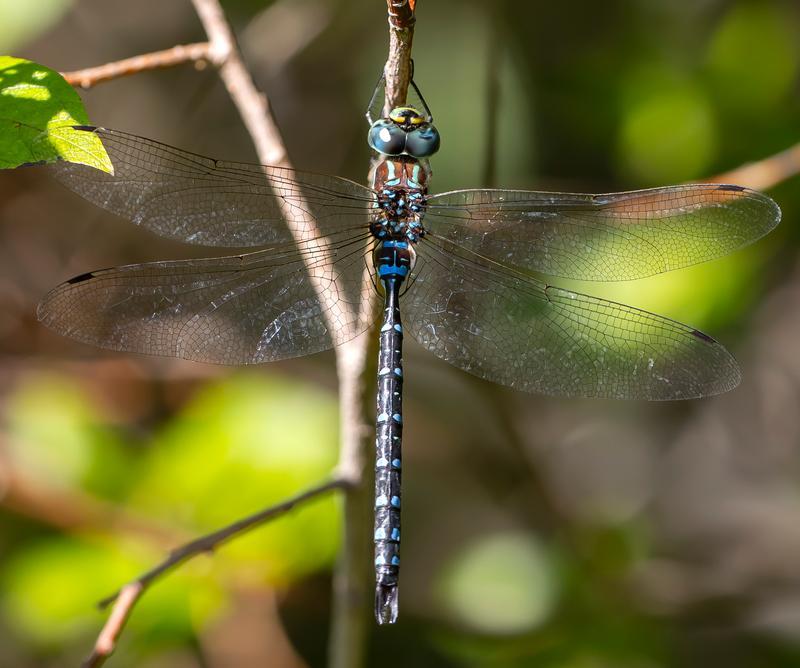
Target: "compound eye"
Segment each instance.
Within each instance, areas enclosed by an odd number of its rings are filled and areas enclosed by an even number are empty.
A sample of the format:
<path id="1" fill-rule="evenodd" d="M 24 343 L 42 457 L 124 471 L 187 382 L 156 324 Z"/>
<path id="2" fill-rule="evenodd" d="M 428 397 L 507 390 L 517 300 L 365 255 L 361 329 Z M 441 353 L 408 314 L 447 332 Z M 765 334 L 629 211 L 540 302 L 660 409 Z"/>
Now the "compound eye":
<path id="1" fill-rule="evenodd" d="M 408 154 L 417 158 L 424 158 L 432 155 L 440 148 L 440 135 L 433 125 L 428 124 L 427 126 L 409 132 L 406 140 L 405 149 Z"/>
<path id="2" fill-rule="evenodd" d="M 385 155 L 400 155 L 405 151 L 406 137 L 406 132 L 396 125 L 393 121 L 386 119 L 380 119 L 371 125 L 368 135 L 368 143 L 373 150 Z"/>

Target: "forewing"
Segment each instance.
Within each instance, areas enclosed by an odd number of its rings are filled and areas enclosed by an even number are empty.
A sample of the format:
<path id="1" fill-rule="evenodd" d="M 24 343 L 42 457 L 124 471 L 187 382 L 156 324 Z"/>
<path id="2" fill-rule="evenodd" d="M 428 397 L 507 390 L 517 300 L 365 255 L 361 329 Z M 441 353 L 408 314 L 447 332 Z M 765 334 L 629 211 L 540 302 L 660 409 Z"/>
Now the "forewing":
<path id="1" fill-rule="evenodd" d="M 640 278 L 717 258 L 755 241 L 775 227 L 780 219 L 780 210 L 773 200 L 761 193 L 738 186 L 709 184 L 675 186 L 605 195 L 593 195 L 504 190 L 461 190 L 431 196 L 423 223 L 430 232 L 487 258 L 519 268 L 567 278 L 587 280 L 624 280 Z"/>
<path id="2" fill-rule="evenodd" d="M 39 319 L 54 331 L 88 344 L 114 350 L 182 358 L 203 362 L 237 365 L 272 361 L 320 352 L 355 336 L 369 327 L 369 309 L 362 302 L 373 298 L 372 284 L 364 285 L 366 238 L 362 236 L 333 248 L 317 251 L 312 255 L 273 249 L 237 256 L 209 259 L 156 262 L 119 267 L 81 275 L 59 286 L 45 296 L 38 308 Z"/>
<path id="3" fill-rule="evenodd" d="M 114 168 L 113 174 L 70 162 L 58 162 L 47 166 L 62 183 L 89 201 L 165 237 L 200 245 L 226 247 L 253 247 L 287 243 L 293 240 L 285 221 L 289 220 L 301 237 L 327 235 L 367 227 L 367 207 L 372 203 L 371 190 L 343 178 L 297 171 L 279 167 L 220 161 L 197 155 L 148 139 L 109 129 L 87 127 L 81 129 L 97 134 L 103 142 Z"/>
<path id="4" fill-rule="evenodd" d="M 741 375 L 735 360 L 720 344 L 693 328 L 641 310 L 551 286 L 497 264 L 488 263 L 458 247 L 429 241 L 418 244 L 418 261 L 415 278 L 403 300 L 407 328 L 422 345 L 442 359 L 470 373 L 519 390 L 559 396 L 662 400 L 685 399 L 717 394 L 736 387 Z"/>

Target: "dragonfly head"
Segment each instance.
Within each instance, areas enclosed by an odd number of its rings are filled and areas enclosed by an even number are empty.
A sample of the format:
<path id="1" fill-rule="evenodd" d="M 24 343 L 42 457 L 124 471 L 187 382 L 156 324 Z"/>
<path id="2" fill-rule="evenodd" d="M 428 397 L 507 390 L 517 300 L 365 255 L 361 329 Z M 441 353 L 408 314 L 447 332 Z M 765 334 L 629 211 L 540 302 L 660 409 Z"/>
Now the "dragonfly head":
<path id="1" fill-rule="evenodd" d="M 372 149 L 384 155 L 394 156 L 406 154 L 418 159 L 430 157 L 439 149 L 440 143 L 439 133 L 427 117 L 422 115 L 418 110 L 412 107 L 397 107 L 391 111 L 388 117 L 377 120 L 371 125 L 368 135 L 368 143 Z"/>

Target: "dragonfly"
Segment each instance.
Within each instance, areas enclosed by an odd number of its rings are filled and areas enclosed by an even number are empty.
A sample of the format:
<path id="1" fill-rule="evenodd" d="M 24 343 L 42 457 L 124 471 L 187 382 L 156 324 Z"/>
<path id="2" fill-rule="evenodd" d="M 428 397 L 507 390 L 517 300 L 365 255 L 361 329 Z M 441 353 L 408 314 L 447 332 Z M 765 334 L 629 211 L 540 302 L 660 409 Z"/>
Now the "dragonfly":
<path id="1" fill-rule="evenodd" d="M 149 262 L 90 272 L 68 280 L 44 296 L 37 315 L 47 327 L 79 341 L 108 349 L 232 365 L 255 364 L 316 353 L 344 343 L 374 327 L 382 306 L 377 378 L 374 511 L 375 617 L 379 624 L 395 623 L 398 611 L 403 409 L 402 310 L 411 336 L 434 355 L 471 374 L 522 391 L 567 397 L 661 400 L 691 399 L 727 392 L 740 382 L 740 369 L 731 354 L 713 338 L 695 328 L 658 315 L 556 286 L 547 277 L 596 281 L 633 280 L 717 258 L 758 240 L 780 222 L 780 208 L 764 194 L 737 185 L 693 184 L 609 194 L 579 194 L 500 189 L 470 189 L 431 194 L 431 157 L 442 143 L 427 104 L 413 81 L 414 103 L 373 117 L 375 93 L 366 114 L 372 159 L 368 186 L 339 177 L 272 166 L 220 161 L 120 131 L 83 125 L 76 129 L 99 136 L 112 162 L 113 174 L 63 161 L 50 166 L 59 180 L 87 200 L 161 236 L 203 246 L 239 249 L 225 257 Z"/>

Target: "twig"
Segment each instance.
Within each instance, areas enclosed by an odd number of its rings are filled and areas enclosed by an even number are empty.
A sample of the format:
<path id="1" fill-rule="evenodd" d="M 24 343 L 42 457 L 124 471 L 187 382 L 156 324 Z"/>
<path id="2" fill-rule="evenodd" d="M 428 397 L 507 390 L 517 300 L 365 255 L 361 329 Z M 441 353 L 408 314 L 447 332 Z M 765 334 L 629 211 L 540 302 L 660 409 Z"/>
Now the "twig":
<path id="1" fill-rule="evenodd" d="M 350 483 L 344 499 L 344 530 L 343 545 L 334 576 L 334 595 L 331 640 L 329 647 L 330 663 L 333 668 L 358 668 L 363 662 L 366 631 L 364 610 L 368 599 L 364 588 L 365 556 L 368 552 L 368 526 L 360 519 L 368 507 L 362 483 L 366 450 L 371 442 L 366 426 L 368 411 L 361 400 L 364 394 L 364 376 L 367 369 L 367 338 L 362 336 L 350 341 L 342 342 L 335 348 L 340 402 L 340 455 L 337 473 Z M 267 98 L 258 92 L 236 48 L 233 36 L 217 0 L 191 0 L 214 48 L 213 61 L 220 69 L 220 75 L 252 138 L 261 163 L 291 167 L 277 127 L 270 114 Z M 294 237 L 308 246 L 319 234 L 302 231 L 316 229 L 316 221 L 307 217 L 297 222 L 297 210 L 308 211 L 310 207 L 296 204 L 284 217 Z M 336 321 L 347 321 L 348 315 L 342 312 L 346 305 L 333 301 L 326 312 L 330 332 L 337 332 Z M 315 282 L 319 300 L 325 300 L 325 290 L 316 271 L 310 272 L 309 279 Z M 374 300 L 363 299 L 360 316 L 375 308 Z M 369 277 L 365 272 L 364 285 L 369 286 Z"/>
<path id="2" fill-rule="evenodd" d="M 366 366 L 366 341 L 361 338 L 336 347 L 341 407 L 341 425 L 342 444 L 337 478 L 282 505 L 236 523 L 214 534 L 195 540 L 171 554 L 170 558 L 123 589 L 116 597 L 116 605 L 86 666 L 101 665 L 111 652 L 135 603 L 153 580 L 200 552 L 204 551 L 289 509 L 299 501 L 334 488 L 353 489 L 361 483 L 365 450 L 369 441 L 364 425 L 366 421 L 360 398 L 363 394 L 362 374 Z M 147 68 L 174 64 L 200 56 L 217 67 L 221 78 L 251 137 L 261 163 L 292 169 L 277 126 L 271 116 L 267 98 L 257 90 L 239 52 L 231 29 L 217 0 L 191 0 L 209 39 L 208 43 L 196 46 L 194 53 L 183 52 L 180 57 L 171 50 L 147 57 L 114 63 L 89 71 L 73 74 L 73 81 L 80 84 L 103 81 Z M 358 548 L 347 538 L 351 535 L 346 528 L 344 558 L 337 570 L 337 592 L 344 592 L 348 599 L 344 605 L 334 605 L 337 610 L 347 608 L 364 610 L 364 604 L 353 600 L 354 582 L 362 576 Z M 318 237 L 316 221 L 309 219 L 297 220 L 297 210 L 308 210 L 308 206 L 294 206 L 290 212 L 285 204 L 284 218 L 296 240 L 313 245 Z M 339 636 L 347 639 L 345 653 L 350 656 L 363 655 L 364 627 L 352 621 L 359 615 L 350 614 L 342 618 Z M 333 324 L 348 317 L 343 304 L 333 302 L 327 311 L 330 331 L 337 331 Z M 355 503 L 362 504 L 363 494 L 346 495 L 345 506 L 346 524 L 351 514 L 347 510 Z M 319 277 L 311 272 L 319 298 L 324 299 L 324 289 Z M 369 299 L 359 306 L 363 311 L 370 308 Z M 367 554 L 365 539 L 360 546 L 361 553 Z"/>
<path id="3" fill-rule="evenodd" d="M 405 104 L 410 79 L 412 74 L 411 53 L 414 32 L 416 0 L 387 0 L 389 27 L 389 55 L 384 68 L 386 91 L 384 114 L 388 114 L 391 108 Z"/>
<path id="4" fill-rule="evenodd" d="M 172 551 L 164 561 L 126 585 L 117 592 L 99 603 L 102 608 L 114 603 L 112 611 L 96 642 L 92 653 L 82 665 L 86 668 L 92 668 L 102 665 L 113 651 L 117 640 L 136 603 L 149 586 L 162 575 L 198 555 L 212 551 L 229 540 L 291 510 L 298 504 L 318 497 L 327 492 L 337 489 L 346 489 L 350 482 L 341 478 L 334 478 L 311 488 L 281 503 L 267 508 L 235 522 L 214 532 L 191 541 Z"/>
<path id="5" fill-rule="evenodd" d="M 144 586 L 138 583 L 132 583 L 122 588 L 118 594 L 113 610 L 97 639 L 92 652 L 82 664 L 82 668 L 94 668 L 103 665 L 113 652 L 117 641 L 136 603 L 144 590 Z"/>
<path id="6" fill-rule="evenodd" d="M 146 71 L 171 67 L 182 63 L 191 62 L 199 65 L 209 60 L 209 54 L 211 46 L 210 42 L 204 42 L 185 45 L 178 45 L 169 49 L 136 56 L 98 66 L 61 74 L 72 85 L 88 89 L 95 85 L 114 79 Z"/>
<path id="7" fill-rule="evenodd" d="M 368 489 L 363 485 L 354 485 L 344 496 L 344 540 L 334 577 L 334 596 L 331 633 L 329 639 L 328 657 L 330 668 L 360 668 L 365 662 L 365 644 L 367 618 L 364 612 L 365 602 L 371 600 L 371 591 L 366 587 L 369 559 L 369 552 L 363 548 L 369 539 L 371 500 Z M 416 0 L 387 0 L 389 31 L 389 55 L 384 69 L 385 81 L 385 95 L 384 114 L 392 108 L 405 103 L 412 72 L 411 55 Z M 373 433 L 371 427 L 356 419 L 345 421 L 342 433 L 342 456 L 339 467 L 357 467 L 349 472 L 359 480 L 363 477 L 365 442 L 372 444 Z M 374 398 L 371 406 L 360 385 L 344 389 L 340 392 L 344 412 L 349 408 L 354 414 L 369 415 L 374 411 Z M 360 378 L 364 378 L 371 369 L 373 379 L 377 369 L 365 365 L 362 346 L 359 352 L 358 365 L 361 371 Z M 359 426 L 360 433 L 347 434 L 346 429 Z M 348 357 L 346 352 L 339 359 L 347 365 Z M 377 357 L 373 349 L 368 359 L 375 361 Z M 377 344 L 377 336 L 371 339 L 373 346 Z M 354 449 L 348 451 L 348 442 Z"/>
<path id="8" fill-rule="evenodd" d="M 334 574 L 332 623 L 328 647 L 329 668 L 360 668 L 365 662 L 366 630 L 369 619 L 364 613 L 371 596 L 368 580 L 369 552 L 365 547 L 369 541 L 371 500 L 370 491 L 362 484 L 354 484 L 344 495 L 344 529 L 343 544 Z M 342 403 L 342 447 L 339 465 L 340 473 L 355 481 L 363 480 L 366 450 L 373 442 L 373 433 L 363 416 L 373 414 L 375 405 L 366 398 L 363 379 L 370 375 L 375 378 L 377 369 L 372 365 L 377 358 L 376 350 L 377 336 L 372 337 L 351 350 L 344 346 L 337 349 L 340 379 L 352 378 L 354 382 L 346 384 L 340 380 L 340 399 Z M 385 80 L 384 114 L 394 107 L 405 103 L 411 75 L 411 47 L 413 35 L 415 0 L 387 0 L 390 29 L 389 54 L 384 70 Z M 371 343 L 371 354 L 364 357 Z"/>
<path id="9" fill-rule="evenodd" d="M 728 172 L 706 179 L 710 182 L 727 183 L 742 185 L 759 190 L 767 190 L 800 173 L 800 142 L 792 147 L 759 161 L 748 163 Z"/>
<path id="10" fill-rule="evenodd" d="M 210 61 L 219 68 L 219 74 L 250 135 L 261 164 L 291 167 L 279 130 L 271 115 L 266 96 L 257 89 L 248 71 L 236 46 L 235 39 L 218 0 L 191 0 L 196 12 L 209 38 L 210 43 L 209 56 Z"/>

